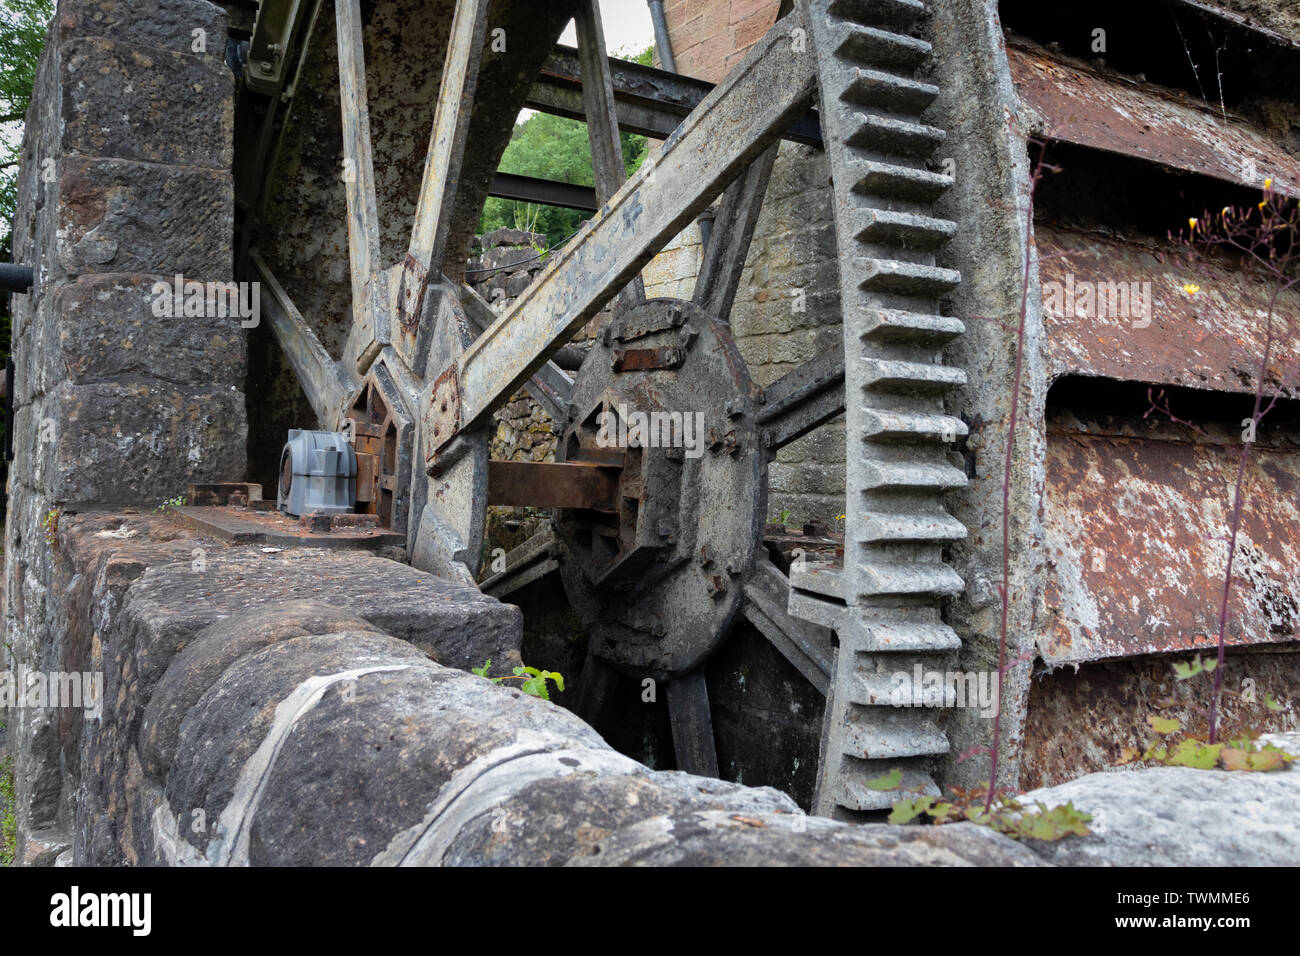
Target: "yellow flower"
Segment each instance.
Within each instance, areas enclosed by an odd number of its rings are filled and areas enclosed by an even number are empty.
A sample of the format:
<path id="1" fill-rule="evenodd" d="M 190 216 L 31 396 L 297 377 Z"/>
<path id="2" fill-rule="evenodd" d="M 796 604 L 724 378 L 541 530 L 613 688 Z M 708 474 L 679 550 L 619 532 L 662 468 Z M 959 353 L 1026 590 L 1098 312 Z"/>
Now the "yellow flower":
<path id="1" fill-rule="evenodd" d="M 1192 283 L 1188 283 L 1183 286 L 1184 291 L 1190 295 L 1194 295 L 1201 291 L 1201 286 Z"/>
<path id="2" fill-rule="evenodd" d="M 1190 228 L 1194 230 L 1197 227 L 1198 221 L 1197 219 L 1193 217 L 1188 220 Z"/>
<path id="3" fill-rule="evenodd" d="M 844 520 L 846 516 L 845 514 L 842 514 L 838 516 L 836 520 Z"/>
<path id="4" fill-rule="evenodd" d="M 1267 178 L 1264 183 L 1265 190 L 1270 190 L 1273 182 L 1272 178 Z"/>

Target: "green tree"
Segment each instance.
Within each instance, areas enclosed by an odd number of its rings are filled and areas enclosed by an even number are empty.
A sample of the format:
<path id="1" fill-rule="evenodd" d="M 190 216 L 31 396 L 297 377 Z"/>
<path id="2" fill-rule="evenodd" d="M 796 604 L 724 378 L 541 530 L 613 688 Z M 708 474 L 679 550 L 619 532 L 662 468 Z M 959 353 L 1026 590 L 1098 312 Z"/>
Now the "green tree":
<path id="1" fill-rule="evenodd" d="M 4 231 L 9 233 L 15 210 L 17 172 L 22 135 L 22 125 L 31 100 L 37 64 L 45 42 L 48 23 L 53 15 L 54 0 L 0 0 L 0 175 L 0 220 L 5 224 Z"/>
<path id="2" fill-rule="evenodd" d="M 583 122 L 543 113 L 533 113 L 515 127 L 498 169 L 504 172 L 584 186 L 595 184 L 587 125 Z M 546 235 L 548 248 L 560 244 L 592 216 L 582 211 L 494 198 L 486 203 L 480 222 L 480 233 L 501 227 L 520 228 Z M 646 137 L 628 133 L 621 133 L 625 168 L 629 176 L 639 169 L 646 156 L 648 145 Z M 614 54 L 647 66 L 652 64 L 653 47 L 633 56 Z"/>

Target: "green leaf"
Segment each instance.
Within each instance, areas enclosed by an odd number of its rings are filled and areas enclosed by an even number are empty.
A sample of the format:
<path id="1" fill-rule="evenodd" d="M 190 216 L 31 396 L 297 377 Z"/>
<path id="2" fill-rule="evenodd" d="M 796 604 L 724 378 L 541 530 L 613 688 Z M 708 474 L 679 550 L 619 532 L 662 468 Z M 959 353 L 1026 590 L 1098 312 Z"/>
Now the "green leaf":
<path id="1" fill-rule="evenodd" d="M 1272 712 L 1281 712 L 1283 708 L 1282 704 L 1272 697 L 1272 695 L 1266 693 L 1264 702 L 1266 709 Z"/>
<path id="2" fill-rule="evenodd" d="M 1295 756 L 1270 744 L 1256 749 L 1252 743 L 1249 748 L 1224 748 L 1221 757 L 1226 770 L 1265 772 L 1282 769 L 1295 760 Z"/>
<path id="3" fill-rule="evenodd" d="M 1190 663 L 1174 662 L 1172 666 L 1176 680 L 1185 680 L 1203 673 L 1213 672 L 1217 667 L 1217 659 L 1212 659 L 1207 661 L 1203 661 L 1199 652 Z"/>
<path id="4" fill-rule="evenodd" d="M 912 799 L 902 800 L 894 803 L 888 822 L 896 824 L 906 824 L 927 812 L 935 804 L 935 798 L 931 796 L 923 796 Z"/>
<path id="5" fill-rule="evenodd" d="M 1153 715 L 1147 717 L 1148 723 L 1156 733 L 1164 735 L 1170 734 L 1179 730 L 1181 726 L 1181 722 L 1175 718 L 1166 718 Z"/>
<path id="6" fill-rule="evenodd" d="M 481 667 L 471 668 L 471 672 L 476 675 L 482 677 L 487 678 L 492 661 L 490 657 Z"/>
<path id="7" fill-rule="evenodd" d="M 1211 745 L 1198 740 L 1188 739 L 1178 743 L 1170 753 L 1165 762 L 1170 766 L 1184 766 L 1199 769 L 1212 769 L 1217 763 L 1224 745 L 1220 744 Z"/>

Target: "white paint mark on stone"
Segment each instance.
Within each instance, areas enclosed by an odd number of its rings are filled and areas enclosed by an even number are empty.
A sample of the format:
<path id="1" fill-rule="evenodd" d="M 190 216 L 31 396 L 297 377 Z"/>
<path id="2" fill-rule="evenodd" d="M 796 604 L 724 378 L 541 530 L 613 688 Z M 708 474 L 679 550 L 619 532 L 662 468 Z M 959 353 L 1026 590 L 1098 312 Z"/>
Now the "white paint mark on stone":
<path id="1" fill-rule="evenodd" d="M 231 799 L 220 815 L 216 836 L 208 847 L 208 859 L 216 866 L 247 866 L 251 824 L 279 753 L 286 739 L 298 721 L 317 705 L 329 688 L 335 684 L 356 680 L 370 674 L 410 670 L 414 665 L 406 664 L 359 668 L 330 675 L 316 675 L 306 680 L 277 705 L 272 725 L 260 747 L 245 764 L 233 790 Z"/>

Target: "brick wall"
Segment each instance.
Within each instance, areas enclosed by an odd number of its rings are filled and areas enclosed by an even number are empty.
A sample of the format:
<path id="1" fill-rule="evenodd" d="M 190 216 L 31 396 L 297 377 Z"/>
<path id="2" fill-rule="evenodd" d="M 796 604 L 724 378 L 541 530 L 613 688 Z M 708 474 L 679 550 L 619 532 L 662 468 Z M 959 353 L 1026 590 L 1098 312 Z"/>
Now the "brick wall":
<path id="1" fill-rule="evenodd" d="M 719 81 L 740 61 L 751 46 L 760 39 L 775 22 L 781 0 L 669 0 L 664 7 L 678 72 L 713 82 Z"/>

